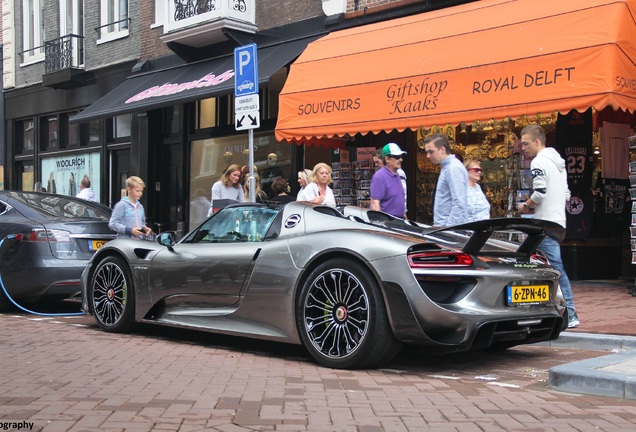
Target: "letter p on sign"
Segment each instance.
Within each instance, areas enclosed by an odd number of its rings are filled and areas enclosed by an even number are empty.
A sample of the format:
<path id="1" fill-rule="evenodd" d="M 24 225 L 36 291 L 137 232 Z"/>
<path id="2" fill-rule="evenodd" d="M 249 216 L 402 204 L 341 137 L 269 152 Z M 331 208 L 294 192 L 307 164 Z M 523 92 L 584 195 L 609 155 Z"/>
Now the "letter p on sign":
<path id="1" fill-rule="evenodd" d="M 234 52 L 235 74 L 235 96 L 241 96 L 254 94 L 258 94 L 258 72 L 257 49 L 256 43 L 235 48 Z"/>

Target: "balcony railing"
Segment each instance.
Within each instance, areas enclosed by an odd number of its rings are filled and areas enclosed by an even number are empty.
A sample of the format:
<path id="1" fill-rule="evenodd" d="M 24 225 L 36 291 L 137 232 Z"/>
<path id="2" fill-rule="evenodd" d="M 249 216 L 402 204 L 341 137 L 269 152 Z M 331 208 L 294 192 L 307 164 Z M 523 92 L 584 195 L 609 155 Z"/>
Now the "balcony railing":
<path id="1" fill-rule="evenodd" d="M 216 10 L 216 0 L 174 0 L 175 4 L 174 15 L 174 21 L 178 21 L 198 15 Z"/>
<path id="2" fill-rule="evenodd" d="M 25 63 L 34 60 L 41 61 L 42 57 L 44 53 L 44 44 L 18 53 L 21 62 Z"/>
<path id="3" fill-rule="evenodd" d="M 164 22 L 164 34 L 183 29 L 189 27 L 203 25 L 217 21 L 222 21 L 224 26 L 240 28 L 244 26 L 250 30 L 255 24 L 255 0 L 170 0 L 166 2 L 166 22 Z"/>
<path id="4" fill-rule="evenodd" d="M 51 73 L 72 68 L 79 68 L 84 62 L 83 58 L 84 52 L 84 37 L 74 34 L 70 34 L 53 40 L 45 42 L 45 73 Z"/>

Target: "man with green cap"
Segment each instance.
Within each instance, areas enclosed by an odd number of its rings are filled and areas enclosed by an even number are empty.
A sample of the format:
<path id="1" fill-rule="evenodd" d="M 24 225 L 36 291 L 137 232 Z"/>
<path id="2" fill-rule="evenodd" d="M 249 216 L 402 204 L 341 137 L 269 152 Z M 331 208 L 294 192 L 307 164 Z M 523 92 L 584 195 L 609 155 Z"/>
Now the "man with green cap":
<path id="1" fill-rule="evenodd" d="M 372 177 L 370 191 L 371 205 L 371 209 L 385 212 L 394 216 L 406 219 L 405 208 L 405 200 L 404 189 L 402 185 L 402 181 L 398 172 L 401 168 L 403 157 L 406 153 L 396 143 L 387 143 L 382 150 L 382 157 L 383 167 L 378 170 Z"/>

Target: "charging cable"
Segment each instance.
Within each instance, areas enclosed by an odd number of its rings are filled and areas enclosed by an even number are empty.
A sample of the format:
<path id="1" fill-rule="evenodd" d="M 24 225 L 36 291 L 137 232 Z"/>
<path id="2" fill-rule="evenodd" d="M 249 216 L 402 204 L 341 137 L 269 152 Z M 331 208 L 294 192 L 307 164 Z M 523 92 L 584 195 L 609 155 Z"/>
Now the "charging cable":
<path id="1" fill-rule="evenodd" d="M 43 316 L 48 316 L 52 317 L 57 316 L 81 316 L 86 314 L 84 312 L 68 313 L 50 313 L 38 312 L 30 310 L 18 304 L 9 294 L 3 282 L 1 272 L 0 273 L 0 286 L 3 292 L 6 297 L 14 306 L 23 311 L 32 314 Z M 7 238 L 11 239 L 15 237 L 14 235 L 10 235 L 0 240 L 0 250 L 2 249 L 2 245 L 5 239 Z"/>

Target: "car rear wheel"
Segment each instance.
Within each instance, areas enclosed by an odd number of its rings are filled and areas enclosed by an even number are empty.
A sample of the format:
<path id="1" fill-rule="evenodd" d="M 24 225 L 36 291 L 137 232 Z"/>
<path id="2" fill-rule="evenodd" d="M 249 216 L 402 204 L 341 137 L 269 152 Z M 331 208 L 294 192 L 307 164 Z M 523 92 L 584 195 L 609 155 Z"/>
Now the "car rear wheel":
<path id="1" fill-rule="evenodd" d="M 90 280 L 90 296 L 93 312 L 99 326 L 105 330 L 112 332 L 125 332 L 131 330 L 134 325 L 134 285 L 128 265 L 119 257 L 106 257 L 98 263 Z"/>
<path id="2" fill-rule="evenodd" d="M 305 346 L 309 352 L 319 363 L 332 368 L 368 368 L 377 367 L 389 361 L 399 352 L 401 345 L 391 331 L 382 297 L 377 282 L 362 265 L 351 260 L 328 260 L 312 271 L 302 288 L 297 301 L 296 316 L 300 335 Z"/>

